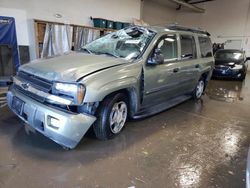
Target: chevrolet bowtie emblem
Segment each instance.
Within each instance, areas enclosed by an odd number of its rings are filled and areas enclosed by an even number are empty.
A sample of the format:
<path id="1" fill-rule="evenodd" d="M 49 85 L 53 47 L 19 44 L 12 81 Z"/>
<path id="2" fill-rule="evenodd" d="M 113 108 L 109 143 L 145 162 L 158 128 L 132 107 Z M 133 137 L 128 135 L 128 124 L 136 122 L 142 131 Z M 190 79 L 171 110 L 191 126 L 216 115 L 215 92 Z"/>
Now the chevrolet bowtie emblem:
<path id="1" fill-rule="evenodd" d="M 27 90 L 29 87 L 29 83 L 22 83 L 21 86 L 24 90 Z"/>

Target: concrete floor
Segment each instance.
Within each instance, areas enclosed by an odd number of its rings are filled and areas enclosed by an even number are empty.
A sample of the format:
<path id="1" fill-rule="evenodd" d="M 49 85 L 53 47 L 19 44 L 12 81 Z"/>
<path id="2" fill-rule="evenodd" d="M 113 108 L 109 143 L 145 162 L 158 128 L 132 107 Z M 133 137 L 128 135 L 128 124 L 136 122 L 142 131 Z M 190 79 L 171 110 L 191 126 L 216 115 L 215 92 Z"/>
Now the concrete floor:
<path id="1" fill-rule="evenodd" d="M 172 188 L 176 187 L 227 188 L 233 187 L 238 188 L 245 187 L 245 173 L 247 153 L 250 143 L 250 74 L 244 83 L 229 81 L 211 81 L 202 101 L 196 102 L 191 100 L 169 110 L 144 120 L 129 122 L 121 135 L 112 140 L 103 142 L 88 136 L 74 151 L 64 151 L 61 147 L 39 134 L 27 134 L 21 122 L 5 107 L 0 109 L 0 188 L 59 187 L 82 187 L 87 188 L 98 187 L 103 188 L 110 187 L 114 188 L 141 187 L 161 187 Z"/>

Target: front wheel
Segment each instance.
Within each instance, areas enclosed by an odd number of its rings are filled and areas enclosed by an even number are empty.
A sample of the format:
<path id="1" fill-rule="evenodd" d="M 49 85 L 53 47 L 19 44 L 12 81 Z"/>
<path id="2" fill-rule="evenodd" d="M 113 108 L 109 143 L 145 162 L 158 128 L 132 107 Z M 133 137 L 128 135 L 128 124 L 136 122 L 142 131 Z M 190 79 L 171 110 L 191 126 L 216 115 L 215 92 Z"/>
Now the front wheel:
<path id="1" fill-rule="evenodd" d="M 197 84 L 193 92 L 193 97 L 196 101 L 197 100 L 201 98 L 203 93 L 205 89 L 205 84 L 203 79 L 200 79 Z"/>
<path id="2" fill-rule="evenodd" d="M 128 114 L 128 101 L 126 95 L 122 94 L 123 93 L 119 93 L 117 94 L 109 97 L 104 100 L 101 104 L 99 109 L 97 113 L 97 119 L 93 126 L 94 127 L 94 131 L 97 138 L 103 140 L 111 139 L 112 138 L 121 132 L 126 122 Z"/>
<path id="3" fill-rule="evenodd" d="M 246 77 L 246 73 L 244 73 L 240 78 L 239 80 L 242 81 L 244 81 Z"/>

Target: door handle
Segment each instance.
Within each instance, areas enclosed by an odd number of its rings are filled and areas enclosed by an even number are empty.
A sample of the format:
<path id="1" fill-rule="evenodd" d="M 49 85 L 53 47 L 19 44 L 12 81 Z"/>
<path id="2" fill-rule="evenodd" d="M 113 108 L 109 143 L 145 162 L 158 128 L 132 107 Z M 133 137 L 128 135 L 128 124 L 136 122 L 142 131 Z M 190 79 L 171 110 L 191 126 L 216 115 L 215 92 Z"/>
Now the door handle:
<path id="1" fill-rule="evenodd" d="M 177 73 L 179 70 L 179 68 L 176 68 L 172 70 L 174 71 L 172 72 Z"/>
<path id="2" fill-rule="evenodd" d="M 200 68 L 200 66 L 201 65 L 197 64 L 196 63 L 195 68 Z"/>

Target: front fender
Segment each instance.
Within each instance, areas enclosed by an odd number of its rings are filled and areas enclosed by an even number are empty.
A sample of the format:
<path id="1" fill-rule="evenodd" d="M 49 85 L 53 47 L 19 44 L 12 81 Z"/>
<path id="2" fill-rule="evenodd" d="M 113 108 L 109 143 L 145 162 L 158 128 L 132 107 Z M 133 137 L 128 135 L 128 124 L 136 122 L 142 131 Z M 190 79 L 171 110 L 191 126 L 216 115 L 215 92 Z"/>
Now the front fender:
<path id="1" fill-rule="evenodd" d="M 142 69 L 142 64 L 140 63 L 132 63 L 125 65 L 111 68 L 91 75 L 83 79 L 82 82 L 86 87 L 86 93 L 85 95 L 84 102 L 99 102 L 101 101 L 108 95 L 119 90 L 126 89 L 131 89 L 136 90 L 137 95 L 139 93 L 140 83 L 140 77 Z"/>
<path id="2" fill-rule="evenodd" d="M 128 78 L 117 79 L 119 80 L 114 80 L 105 84 L 100 87 L 93 87 L 89 86 L 86 93 L 84 102 L 95 102 L 102 101 L 106 96 L 119 90 L 126 89 L 132 89 L 130 88 L 136 89 L 137 93 L 138 93 L 137 87 L 138 89 L 139 87 L 139 82 L 137 78 L 133 77 L 126 77 Z"/>

